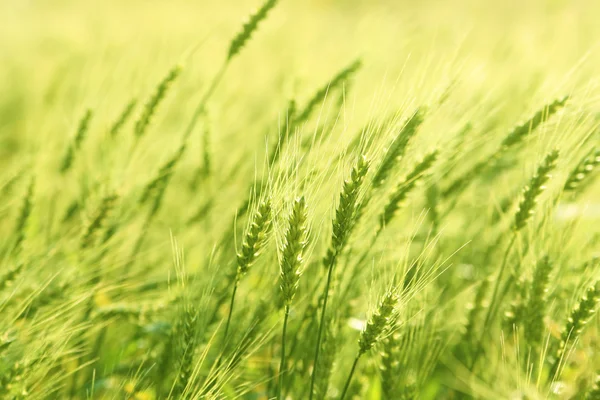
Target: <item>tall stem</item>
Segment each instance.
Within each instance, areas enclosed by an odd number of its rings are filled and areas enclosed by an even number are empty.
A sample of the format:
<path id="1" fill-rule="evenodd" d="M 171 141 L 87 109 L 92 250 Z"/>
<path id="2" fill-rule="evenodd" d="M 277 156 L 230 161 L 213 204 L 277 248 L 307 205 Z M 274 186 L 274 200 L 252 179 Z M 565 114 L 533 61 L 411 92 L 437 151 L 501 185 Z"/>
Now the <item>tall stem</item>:
<path id="1" fill-rule="evenodd" d="M 496 312 L 495 310 L 497 301 L 498 294 L 500 290 L 500 287 L 506 266 L 509 254 L 516 239 L 516 234 L 514 234 L 511 239 L 506 249 L 501 267 L 495 284 L 491 302 L 487 312 L 482 331 L 478 341 L 476 351 L 471 364 L 471 369 L 473 369 L 480 355 L 482 350 L 484 337 L 488 330 L 489 325 Z"/>
<path id="2" fill-rule="evenodd" d="M 184 138 L 187 139 L 191 134 L 194 129 L 198 119 L 204 112 L 206 107 L 206 104 L 222 79 L 223 76 L 226 71 L 229 62 L 225 61 L 218 72 L 213 79 L 210 86 L 205 93 L 198 104 L 186 129 L 184 134 Z"/>
<path id="3" fill-rule="evenodd" d="M 333 268 L 336 262 L 337 254 L 331 258 L 331 260 L 328 269 L 328 273 L 324 296 L 323 306 L 320 321 L 316 345 L 314 361 L 313 366 L 313 371 L 311 379 L 310 389 L 309 400 L 312 400 L 313 396 L 313 392 L 318 365 L 318 361 L 320 349 L 320 344 L 325 321 L 326 310 L 327 304 L 330 285 L 332 276 Z"/>
<path id="4" fill-rule="evenodd" d="M 228 333 L 233 312 L 235 298 L 239 281 L 238 277 L 236 279 L 230 302 L 230 304 L 228 316 L 227 320 L 223 337 L 223 345 L 224 345 L 227 339 Z"/>
<path id="5" fill-rule="evenodd" d="M 287 327 L 289 315 L 289 305 L 285 305 L 284 318 L 282 334 L 281 357 L 280 363 L 278 380 L 277 399 L 281 400 L 283 399 L 282 392 L 283 383 L 284 377 L 285 366 L 286 348 L 285 343 L 286 345 L 286 337 Z"/>
<path id="6" fill-rule="evenodd" d="M 360 352 L 356 357 L 352 366 L 351 370 L 347 379 L 341 395 L 340 400 L 344 399 L 351 382 L 354 373 L 358 362 L 360 357 Z"/>

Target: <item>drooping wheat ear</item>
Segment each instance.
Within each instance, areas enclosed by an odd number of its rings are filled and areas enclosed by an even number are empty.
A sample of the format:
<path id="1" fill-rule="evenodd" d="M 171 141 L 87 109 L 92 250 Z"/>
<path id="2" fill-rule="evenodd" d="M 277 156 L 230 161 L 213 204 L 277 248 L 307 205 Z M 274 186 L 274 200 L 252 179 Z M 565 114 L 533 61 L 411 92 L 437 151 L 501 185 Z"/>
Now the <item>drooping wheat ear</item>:
<path id="1" fill-rule="evenodd" d="M 289 306 L 292 302 L 298 287 L 299 278 L 301 273 L 301 267 L 304 261 L 303 257 L 304 250 L 308 242 L 307 208 L 305 198 L 301 196 L 294 201 L 291 213 L 288 219 L 288 228 L 285 237 L 285 241 L 282 248 L 281 268 L 280 277 L 282 295 L 284 303 Z"/>
<path id="2" fill-rule="evenodd" d="M 379 218 L 379 230 L 381 230 L 390 223 L 395 214 L 410 193 L 433 165 L 437 159 L 438 151 L 434 150 L 423 158 L 421 161 L 416 164 L 411 172 L 407 175 L 405 179 L 400 182 L 393 191 L 388 201 L 388 202 Z"/>
<path id="3" fill-rule="evenodd" d="M 340 400 L 344 399 L 350 385 L 356 367 L 361 356 L 367 352 L 380 341 L 388 330 L 399 299 L 397 294 L 394 290 L 390 290 L 382 298 L 377 309 L 369 319 L 366 326 L 361 333 L 359 340 L 359 350 L 352 367 L 341 395 Z"/>
<path id="4" fill-rule="evenodd" d="M 316 106 L 324 100 L 327 94 L 343 85 L 344 82 L 348 80 L 358 71 L 362 64 L 361 60 L 357 59 L 340 71 L 328 83 L 318 90 L 305 106 L 295 119 L 295 124 L 300 124 L 309 119 Z"/>
<path id="5" fill-rule="evenodd" d="M 75 156 L 77 152 L 81 147 L 82 144 L 85 139 L 93 113 L 91 109 L 87 109 L 84 114 L 80 120 L 78 127 L 77 132 L 74 138 L 67 148 L 67 150 L 63 158 L 62 163 L 60 168 L 60 172 L 63 173 L 67 172 L 71 167 Z"/>
<path id="6" fill-rule="evenodd" d="M 553 115 L 563 107 L 569 99 L 569 96 L 565 96 L 555 100 L 538 111 L 529 119 L 513 128 L 513 129 L 505 138 L 502 143 L 502 148 L 506 149 L 514 146 L 521 142 L 540 125 L 548 120 Z"/>
<path id="7" fill-rule="evenodd" d="M 426 112 L 425 108 L 421 107 L 416 109 L 413 113 L 407 120 L 404 125 L 386 151 L 383 159 L 373 178 L 373 187 L 376 188 L 380 187 L 385 181 L 391 171 L 397 163 L 403 156 L 407 148 L 409 143 L 416 133 L 419 127 L 422 123 Z"/>
<path id="8" fill-rule="evenodd" d="M 184 392 L 189 384 L 194 366 L 194 355 L 196 347 L 197 331 L 197 318 L 198 314 L 194 307 L 190 305 L 187 305 L 183 316 L 181 335 L 179 362 L 179 370 L 174 387 L 173 392 L 176 398 L 179 398 Z"/>
<path id="9" fill-rule="evenodd" d="M 538 168 L 535 174 L 531 179 L 528 185 L 524 188 L 522 200 L 519 204 L 519 208 L 515 215 L 515 219 L 513 229 L 516 232 L 520 231 L 527 223 L 529 219 L 533 216 L 536 203 L 539 196 L 545 189 L 545 185 L 551 176 L 551 172 L 555 169 L 559 154 L 558 150 L 553 150 L 545 156 L 545 158 Z"/>
<path id="10" fill-rule="evenodd" d="M 144 135 L 149 125 L 161 102 L 165 97 L 174 80 L 178 77 L 183 67 L 177 65 L 171 69 L 158 85 L 152 95 L 145 104 L 142 111 L 135 124 L 134 132 L 136 137 L 139 138 Z"/>
<path id="11" fill-rule="evenodd" d="M 119 116 L 112 125 L 109 132 L 110 132 L 111 137 L 115 137 L 117 135 L 133 113 L 134 110 L 137 103 L 137 99 L 133 98 L 124 108 Z"/>
<path id="12" fill-rule="evenodd" d="M 35 186 L 35 179 L 33 176 L 31 179 L 26 193 L 22 200 L 20 212 L 18 218 L 16 222 L 15 231 L 16 238 L 15 247 L 19 251 L 26 236 L 26 230 L 29 219 L 33 206 L 33 197 Z"/>
<path id="13" fill-rule="evenodd" d="M 593 285 L 588 287 L 578 303 L 571 312 L 566 324 L 562 332 L 559 344 L 550 371 L 549 379 L 559 379 L 559 367 L 566 361 L 562 358 L 566 355 L 567 346 L 571 343 L 574 343 L 581 335 L 586 325 L 591 319 L 595 313 L 597 306 L 600 301 L 600 280 Z"/>
<path id="14" fill-rule="evenodd" d="M 597 374 L 594 384 L 588 392 L 586 396 L 585 400 L 600 400 L 600 374 Z"/>
<path id="15" fill-rule="evenodd" d="M 524 335 L 528 344 L 537 348 L 541 343 L 544 330 L 544 318 L 546 314 L 546 305 L 547 301 L 546 296 L 548 290 L 550 275 L 552 271 L 553 264 L 547 254 L 538 260 L 533 277 L 527 308 L 527 312 L 524 313 L 525 320 L 524 325 L 525 330 Z"/>
<path id="16" fill-rule="evenodd" d="M 102 199 L 100 206 L 85 229 L 81 238 L 80 247 L 82 250 L 94 244 L 97 234 L 101 229 L 105 221 L 118 200 L 118 195 L 114 194 L 109 194 Z"/>
<path id="17" fill-rule="evenodd" d="M 260 204 L 247 230 L 242 244 L 242 248 L 237 257 L 237 261 L 238 267 L 237 271 L 238 279 L 245 275 L 253 264 L 262 251 L 267 241 L 271 226 L 272 211 L 270 198 L 266 197 Z"/>
<path id="18" fill-rule="evenodd" d="M 186 149 L 186 145 L 184 142 L 170 159 L 169 159 L 163 164 L 154 178 L 146 184 L 141 196 L 139 202 L 142 205 L 148 201 L 160 197 L 166 188 L 175 169 L 178 163 L 181 159 Z"/>
<path id="19" fill-rule="evenodd" d="M 595 148 L 588 152 L 584 157 L 571 172 L 568 177 L 563 188 L 564 192 L 569 192 L 575 194 L 583 183 L 589 179 L 594 171 L 600 164 L 600 149 Z"/>
<path id="20" fill-rule="evenodd" d="M 5 288 L 15 281 L 16 278 L 20 275 L 24 268 L 24 264 L 22 263 L 18 263 L 13 267 L 11 268 L 5 273 L 0 277 L 0 291 L 4 290 Z"/>
<path id="21" fill-rule="evenodd" d="M 332 225 L 333 227 L 331 243 L 324 260 L 325 267 L 330 266 L 337 255 L 339 255 L 345 247 L 353 227 L 356 221 L 357 212 L 359 208 L 359 195 L 366 175 L 369 169 L 370 163 L 363 154 L 359 159 L 355 166 L 353 167 L 350 178 L 344 182 L 342 191 L 340 194 L 339 202 Z"/>
<path id="22" fill-rule="evenodd" d="M 239 53 L 249 40 L 261 21 L 265 19 L 270 10 L 277 4 L 277 0 L 267 0 L 257 11 L 251 14 L 243 25 L 242 30 L 235 36 L 230 45 L 227 57 L 228 62 L 230 60 Z"/>

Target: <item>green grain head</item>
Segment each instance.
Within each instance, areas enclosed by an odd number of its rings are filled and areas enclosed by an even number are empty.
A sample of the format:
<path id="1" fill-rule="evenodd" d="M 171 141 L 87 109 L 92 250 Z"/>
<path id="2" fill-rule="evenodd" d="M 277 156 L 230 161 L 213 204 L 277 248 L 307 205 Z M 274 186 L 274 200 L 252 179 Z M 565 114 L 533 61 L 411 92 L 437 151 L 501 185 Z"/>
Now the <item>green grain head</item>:
<path id="1" fill-rule="evenodd" d="M 389 291 L 382 298 L 377 309 L 369 319 L 365 328 L 361 333 L 359 340 L 359 356 L 365 353 L 381 340 L 384 334 L 389 326 L 398 301 L 398 295 L 393 291 Z"/>
<path id="2" fill-rule="evenodd" d="M 596 169 L 600 164 L 600 149 L 594 148 L 587 154 L 584 157 L 571 172 L 568 177 L 563 188 L 565 192 L 571 193 L 575 194 L 583 184 L 591 178 Z"/>
<path id="3" fill-rule="evenodd" d="M 249 16 L 247 22 L 244 23 L 241 31 L 235 36 L 230 45 L 227 57 L 227 61 L 231 60 L 234 57 L 241 51 L 257 28 L 259 23 L 266 18 L 270 10 L 277 4 L 277 0 L 267 0 L 258 10 Z"/>
<path id="4" fill-rule="evenodd" d="M 138 138 L 144 135 L 148 127 L 160 104 L 165 97 L 172 84 L 180 74 L 182 67 L 178 65 L 173 67 L 161 81 L 156 88 L 155 91 L 147 101 L 144 106 L 142 111 L 135 124 L 134 132 L 136 137 Z"/>
<path id="5" fill-rule="evenodd" d="M 288 226 L 282 250 L 280 269 L 280 285 L 284 303 L 289 306 L 291 303 L 297 290 L 302 266 L 304 262 L 304 251 L 308 241 L 307 207 L 304 197 L 300 197 L 294 200 L 291 214 L 288 219 Z"/>
<path id="6" fill-rule="evenodd" d="M 376 188 L 382 185 L 392 170 L 398 162 L 404 155 L 411 140 L 424 120 L 425 110 L 424 108 L 417 108 L 405 123 L 386 151 L 383 159 L 373 178 L 373 187 Z"/>
<path id="7" fill-rule="evenodd" d="M 535 174 L 531 179 L 529 183 L 524 189 L 522 199 L 519 205 L 518 211 L 515 215 L 515 219 L 513 227 L 513 231 L 520 231 L 527 223 L 529 219 L 533 216 L 536 203 L 539 196 L 545 189 L 545 185 L 551 177 L 551 173 L 555 168 L 559 154 L 558 150 L 554 150 L 547 154 L 545 158 L 538 168 Z"/>
<path id="8" fill-rule="evenodd" d="M 237 279 L 246 274 L 262 251 L 268 239 L 268 236 L 271 229 L 271 221 L 272 215 L 271 200 L 267 196 L 259 205 L 252 219 L 244 237 L 241 250 L 237 255 Z"/>

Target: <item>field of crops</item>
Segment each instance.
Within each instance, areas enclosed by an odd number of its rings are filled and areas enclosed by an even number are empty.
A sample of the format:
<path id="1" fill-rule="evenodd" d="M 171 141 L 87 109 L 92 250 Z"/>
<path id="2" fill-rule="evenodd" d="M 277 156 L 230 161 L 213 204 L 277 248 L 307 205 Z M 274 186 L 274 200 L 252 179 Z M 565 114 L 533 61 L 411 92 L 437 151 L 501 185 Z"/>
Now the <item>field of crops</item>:
<path id="1" fill-rule="evenodd" d="M 600 3 L 593 0 L 482 1 L 478 0 L 234 0 L 230 1 L 2 0 L 0 8 L 0 399 L 219 399 L 355 400 L 463 399 L 600 399 L 600 50 Z"/>

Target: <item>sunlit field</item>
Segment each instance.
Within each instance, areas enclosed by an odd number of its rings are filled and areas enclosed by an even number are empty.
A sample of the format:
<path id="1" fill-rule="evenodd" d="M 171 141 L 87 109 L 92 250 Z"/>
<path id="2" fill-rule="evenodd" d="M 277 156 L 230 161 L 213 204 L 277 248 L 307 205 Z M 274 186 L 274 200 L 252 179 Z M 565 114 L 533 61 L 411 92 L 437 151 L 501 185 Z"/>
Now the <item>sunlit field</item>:
<path id="1" fill-rule="evenodd" d="M 0 4 L 0 399 L 276 399 L 281 400 L 600 399 L 600 93 L 600 2 L 589 0 L 480 1 L 330 0 L 140 1 L 2 0 Z"/>

